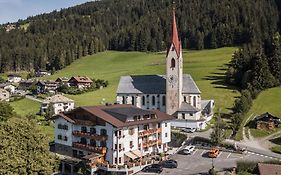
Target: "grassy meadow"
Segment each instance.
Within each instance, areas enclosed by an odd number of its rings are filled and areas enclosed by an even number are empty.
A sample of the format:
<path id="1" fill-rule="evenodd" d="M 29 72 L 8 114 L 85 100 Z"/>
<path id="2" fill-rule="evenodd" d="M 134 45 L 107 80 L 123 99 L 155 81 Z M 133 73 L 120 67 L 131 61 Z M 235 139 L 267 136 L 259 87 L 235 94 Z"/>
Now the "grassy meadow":
<path id="1" fill-rule="evenodd" d="M 70 77 L 74 75 L 86 75 L 92 78 L 108 80 L 109 82 L 109 87 L 99 90 L 79 95 L 66 95 L 76 101 L 76 106 L 87 105 L 95 105 L 100 104 L 103 100 L 107 102 L 114 102 L 116 97 L 116 92 L 120 76 L 125 75 L 136 75 L 159 74 L 165 74 L 165 61 L 166 53 L 153 53 L 127 52 L 107 51 L 82 58 L 77 60 L 69 66 L 57 72 L 51 76 L 45 77 L 45 79 L 55 79 L 58 77 Z M 203 99 L 215 99 L 216 107 L 222 109 L 222 111 L 228 111 L 228 108 L 232 107 L 235 97 L 239 96 L 238 92 L 230 87 L 226 87 L 223 82 L 224 74 L 227 68 L 226 64 L 230 61 L 232 55 L 236 48 L 223 48 L 211 50 L 195 51 L 186 51 L 183 53 L 184 61 L 184 73 L 191 74 L 201 91 Z"/>
<path id="2" fill-rule="evenodd" d="M 39 112 L 40 104 L 39 102 L 33 101 L 29 99 L 25 98 L 17 101 L 11 102 L 10 103 L 10 104 L 14 109 L 17 114 L 21 116 L 25 116 L 29 114 L 37 114 L 35 113 Z"/>

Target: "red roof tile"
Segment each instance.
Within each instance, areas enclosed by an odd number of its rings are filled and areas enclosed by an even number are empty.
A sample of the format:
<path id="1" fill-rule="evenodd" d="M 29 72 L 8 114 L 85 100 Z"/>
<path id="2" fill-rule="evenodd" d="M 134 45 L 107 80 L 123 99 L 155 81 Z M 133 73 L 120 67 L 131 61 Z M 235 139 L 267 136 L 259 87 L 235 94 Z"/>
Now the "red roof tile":
<path id="1" fill-rule="evenodd" d="M 281 175 L 281 165 L 272 164 L 258 163 L 258 167 L 260 175 Z"/>

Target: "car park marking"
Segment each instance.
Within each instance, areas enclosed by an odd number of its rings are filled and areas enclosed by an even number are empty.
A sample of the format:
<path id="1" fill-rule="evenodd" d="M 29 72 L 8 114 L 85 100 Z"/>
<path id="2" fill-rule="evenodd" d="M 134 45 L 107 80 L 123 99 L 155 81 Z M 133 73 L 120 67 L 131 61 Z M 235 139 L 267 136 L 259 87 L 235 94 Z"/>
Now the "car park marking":
<path id="1" fill-rule="evenodd" d="M 193 156 L 197 151 L 197 149 L 195 149 L 192 154 Z"/>
<path id="2" fill-rule="evenodd" d="M 222 153 L 221 151 L 217 157 L 221 157 L 220 156 Z"/>
<path id="3" fill-rule="evenodd" d="M 206 150 L 203 150 L 201 154 L 202 156 L 204 154 Z"/>
<path id="4" fill-rule="evenodd" d="M 231 153 L 229 153 L 227 157 L 228 159 L 230 157 Z"/>

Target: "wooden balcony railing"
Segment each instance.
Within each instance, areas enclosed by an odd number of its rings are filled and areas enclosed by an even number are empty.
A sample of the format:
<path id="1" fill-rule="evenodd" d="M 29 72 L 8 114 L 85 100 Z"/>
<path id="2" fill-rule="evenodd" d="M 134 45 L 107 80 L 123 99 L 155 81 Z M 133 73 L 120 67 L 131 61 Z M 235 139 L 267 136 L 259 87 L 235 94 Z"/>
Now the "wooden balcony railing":
<path id="1" fill-rule="evenodd" d="M 145 148 L 153 146 L 158 144 L 158 145 L 162 144 L 161 140 L 150 140 L 146 142 L 145 141 L 142 145 L 143 145 L 143 148 Z M 141 143 L 140 145 L 139 143 L 139 147 L 141 147 Z"/>
<path id="2" fill-rule="evenodd" d="M 106 147 L 95 147 L 88 144 L 84 144 L 77 142 L 73 142 L 72 146 L 75 148 L 76 148 L 88 151 L 97 153 L 104 154 L 106 153 Z"/>
<path id="3" fill-rule="evenodd" d="M 155 134 L 157 133 L 161 133 L 161 128 L 153 128 L 155 129 L 144 130 L 146 131 L 139 132 L 139 137 L 142 137 Z"/>
<path id="4" fill-rule="evenodd" d="M 73 135 L 75 136 L 89 138 L 87 139 L 92 139 L 102 141 L 107 140 L 108 136 L 107 135 L 103 135 L 93 134 L 88 132 L 74 131 L 73 130 Z"/>

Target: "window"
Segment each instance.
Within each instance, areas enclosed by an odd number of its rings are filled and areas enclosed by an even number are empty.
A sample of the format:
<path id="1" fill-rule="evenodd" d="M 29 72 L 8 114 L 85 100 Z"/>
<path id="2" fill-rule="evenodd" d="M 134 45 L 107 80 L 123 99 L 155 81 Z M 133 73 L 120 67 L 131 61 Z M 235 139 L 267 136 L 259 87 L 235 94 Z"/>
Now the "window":
<path id="1" fill-rule="evenodd" d="M 62 129 L 62 124 L 58 124 L 58 129 Z"/>
<path id="2" fill-rule="evenodd" d="M 119 159 L 119 164 L 121 164 L 122 160 L 120 156 Z"/>
<path id="3" fill-rule="evenodd" d="M 115 136 L 118 136 L 118 131 L 115 131 Z"/>
<path id="4" fill-rule="evenodd" d="M 166 100 L 165 96 L 166 95 L 162 96 L 162 105 L 165 106 L 166 104 Z"/>
<path id="5" fill-rule="evenodd" d="M 158 124 L 158 128 L 161 128 L 161 124 L 159 122 Z"/>
<path id="6" fill-rule="evenodd" d="M 142 104 L 144 107 L 146 103 L 145 102 L 145 96 L 142 96 Z"/>
<path id="7" fill-rule="evenodd" d="M 129 135 L 133 135 L 134 133 L 134 128 L 129 128 Z"/>
<path id="8" fill-rule="evenodd" d="M 144 130 L 148 130 L 149 125 L 148 127 L 148 125 L 144 125 Z"/>
<path id="9" fill-rule="evenodd" d="M 92 139 L 90 141 L 90 145 L 94 147 L 96 147 L 96 141 Z"/>
<path id="10" fill-rule="evenodd" d="M 187 99 L 185 95 L 184 97 L 184 101 L 185 103 Z"/>
<path id="11" fill-rule="evenodd" d="M 106 141 L 101 141 L 100 144 L 101 147 L 106 147 Z"/>
<path id="12" fill-rule="evenodd" d="M 62 135 L 58 135 L 58 140 L 62 140 Z"/>
<path id="13" fill-rule="evenodd" d="M 117 145 L 116 143 L 114 149 L 117 150 Z"/>
<path id="14" fill-rule="evenodd" d="M 81 144 L 87 144 L 87 139 L 85 138 L 81 138 L 80 141 Z"/>
<path id="15" fill-rule="evenodd" d="M 101 135 L 106 136 L 107 134 L 107 133 L 106 129 L 101 129 Z"/>
<path id="16" fill-rule="evenodd" d="M 168 137 L 168 135 L 169 134 L 165 133 L 165 137 Z"/>
<path id="17" fill-rule="evenodd" d="M 81 128 L 82 133 L 83 132 L 87 132 L 87 127 L 83 126 Z"/>
<path id="18" fill-rule="evenodd" d="M 130 141 L 130 148 L 134 147 L 133 146 L 133 141 Z"/>
<path id="19" fill-rule="evenodd" d="M 190 116 L 193 116 L 193 113 L 190 113 Z"/>
<path id="20" fill-rule="evenodd" d="M 175 59 L 173 57 L 171 60 L 171 68 L 174 68 L 175 66 Z"/>
<path id="21" fill-rule="evenodd" d="M 182 113 L 182 119 L 185 119 L 185 113 Z"/>
<path id="22" fill-rule="evenodd" d="M 119 159 L 115 158 L 115 164 L 118 164 L 118 160 Z"/>
<path id="23" fill-rule="evenodd" d="M 96 129 L 94 128 L 90 128 L 90 133 L 92 134 L 96 134 Z"/>
<path id="24" fill-rule="evenodd" d="M 132 98 L 132 105 L 135 105 L 135 97 L 134 96 L 130 97 Z"/>
<path id="25" fill-rule="evenodd" d="M 123 96 L 122 99 L 122 104 L 125 104 L 125 96 Z"/>
<path id="26" fill-rule="evenodd" d="M 152 96 L 152 104 L 154 107 L 155 103 L 155 96 Z"/>
<path id="27" fill-rule="evenodd" d="M 121 148 L 121 144 L 119 144 L 119 150 L 123 149 Z"/>
<path id="28" fill-rule="evenodd" d="M 196 107 L 196 96 L 194 96 L 193 99 L 193 106 Z"/>
<path id="29" fill-rule="evenodd" d="M 64 141 L 67 141 L 68 140 L 67 136 L 64 136 Z"/>
<path id="30" fill-rule="evenodd" d="M 165 123 L 165 127 L 167 127 L 167 123 Z"/>

